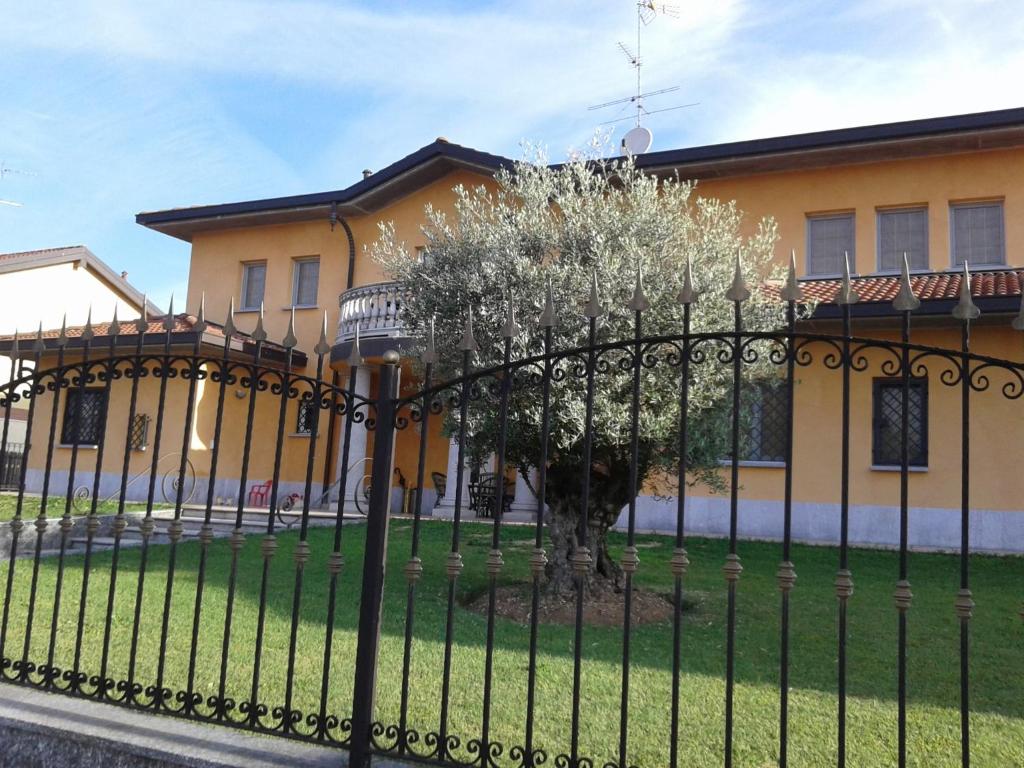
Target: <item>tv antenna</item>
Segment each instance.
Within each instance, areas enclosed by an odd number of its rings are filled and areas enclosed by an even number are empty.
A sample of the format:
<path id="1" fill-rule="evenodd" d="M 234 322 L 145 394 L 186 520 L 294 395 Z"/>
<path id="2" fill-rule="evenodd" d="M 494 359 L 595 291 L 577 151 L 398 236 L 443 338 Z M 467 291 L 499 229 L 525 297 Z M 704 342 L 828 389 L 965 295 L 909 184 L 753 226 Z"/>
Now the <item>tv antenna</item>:
<path id="1" fill-rule="evenodd" d="M 642 73 L 643 61 L 640 55 L 642 28 L 652 23 L 658 15 L 674 18 L 679 18 L 679 12 L 676 6 L 652 0 L 638 0 L 636 4 L 637 12 L 636 43 L 635 50 L 620 41 L 617 46 L 625 56 L 636 73 L 636 91 L 634 95 L 606 102 L 588 107 L 589 112 L 621 104 L 628 105 L 635 110 L 635 115 L 616 118 L 600 123 L 605 125 L 628 120 L 635 120 L 636 125 L 623 136 L 621 147 L 623 154 L 634 155 L 644 153 L 650 148 L 653 138 L 651 131 L 642 125 L 642 117 L 654 114 L 696 106 L 696 102 L 655 110 L 647 110 L 644 104 L 645 98 L 678 91 L 679 85 L 647 92 L 642 91 Z"/>
<path id="2" fill-rule="evenodd" d="M 14 169 L 6 166 L 5 162 L 0 161 L 0 182 L 8 175 L 24 175 L 29 176 L 35 174 L 31 172 Z M 22 203 L 4 199 L 0 199 L 0 205 L 3 205 L 13 207 L 22 207 Z"/>

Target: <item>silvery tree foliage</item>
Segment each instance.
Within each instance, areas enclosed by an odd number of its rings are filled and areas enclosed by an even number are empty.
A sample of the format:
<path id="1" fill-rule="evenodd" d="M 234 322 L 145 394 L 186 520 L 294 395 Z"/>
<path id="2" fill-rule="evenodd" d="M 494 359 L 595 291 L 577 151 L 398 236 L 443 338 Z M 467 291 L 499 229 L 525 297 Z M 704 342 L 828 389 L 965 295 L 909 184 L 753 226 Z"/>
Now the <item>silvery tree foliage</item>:
<path id="1" fill-rule="evenodd" d="M 674 178 L 660 179 L 638 170 L 630 159 L 611 161 L 579 158 L 558 166 L 523 161 L 496 173 L 493 184 L 456 188 L 453 214 L 427 206 L 426 247 L 420 258 L 411 255 L 392 224 L 384 224 L 370 253 L 408 292 L 403 315 L 407 330 L 422 343 L 433 319 L 439 356 L 434 379 L 461 375 L 460 343 L 470 310 L 479 351 L 473 358 L 474 369 L 501 365 L 509 304 L 520 327 L 513 341 L 513 360 L 543 354 L 544 332 L 537 322 L 550 289 L 557 317 L 553 347 L 557 352 L 588 346 L 588 319 L 583 313 L 595 280 L 603 313 L 598 321 L 597 342 L 628 342 L 635 337 L 635 313 L 627 306 L 637 289 L 638 274 L 649 306 L 642 314 L 642 336 L 679 336 L 683 330 L 683 307 L 679 295 L 689 263 L 698 297 L 690 309 L 693 334 L 731 332 L 735 306 L 725 296 L 739 264 L 747 284 L 755 288 L 742 307 L 745 330 L 775 330 L 784 322 L 782 306 L 755 287 L 777 277 L 770 268 L 777 236 L 774 221 L 745 222 L 735 203 L 700 197 L 693 184 Z M 585 376 L 581 375 L 585 353 L 555 361 L 568 374 L 552 382 L 547 497 L 552 548 L 549 569 L 551 588 L 559 592 L 572 586 L 567 559 L 581 512 L 581 478 L 588 470 L 592 479 L 588 520 L 594 563 L 591 589 L 617 584 L 619 571 L 607 552 L 606 533 L 630 499 L 632 358 L 633 344 L 600 353 L 610 366 L 596 377 L 591 467 L 583 468 Z M 641 369 L 638 469 L 642 492 L 672 493 L 679 463 L 680 340 L 643 346 L 650 363 Z M 718 464 L 728 452 L 728 410 L 732 368 L 714 361 L 714 342 L 704 346 L 708 363 L 690 366 L 688 467 L 690 480 L 723 488 Z M 543 405 L 538 386 L 516 386 L 511 394 L 506 461 L 524 471 L 538 464 Z M 498 422 L 494 396 L 476 399 L 470 411 L 469 454 L 487 457 L 495 448 Z M 743 366 L 744 377 L 775 376 L 775 368 L 761 355 L 762 362 Z M 451 432 L 457 413 L 445 415 Z"/>

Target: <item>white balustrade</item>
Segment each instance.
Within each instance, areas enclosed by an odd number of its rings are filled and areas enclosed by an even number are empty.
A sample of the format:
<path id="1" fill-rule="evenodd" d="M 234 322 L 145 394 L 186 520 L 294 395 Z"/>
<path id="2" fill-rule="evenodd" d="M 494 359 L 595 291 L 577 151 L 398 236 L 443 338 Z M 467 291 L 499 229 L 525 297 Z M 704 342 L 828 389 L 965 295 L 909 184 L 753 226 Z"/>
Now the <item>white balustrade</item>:
<path id="1" fill-rule="evenodd" d="M 405 294 L 402 284 L 395 282 L 383 282 L 358 287 L 344 292 L 339 298 L 340 310 L 338 330 L 336 343 L 348 342 L 354 338 L 357 325 L 361 338 L 380 337 L 394 337 L 403 335 L 403 326 L 400 314 Z"/>

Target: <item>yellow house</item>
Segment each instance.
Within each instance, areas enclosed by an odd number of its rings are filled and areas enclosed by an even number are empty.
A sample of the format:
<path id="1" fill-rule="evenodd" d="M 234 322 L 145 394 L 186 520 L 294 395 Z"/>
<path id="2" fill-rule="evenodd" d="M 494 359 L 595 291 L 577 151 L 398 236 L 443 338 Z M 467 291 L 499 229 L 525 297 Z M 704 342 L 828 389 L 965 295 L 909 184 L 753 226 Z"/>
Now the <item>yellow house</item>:
<path id="1" fill-rule="evenodd" d="M 915 314 L 914 342 L 958 350 L 961 324 L 950 314 L 959 297 L 962 263 L 972 266 L 971 291 L 983 317 L 973 325 L 972 350 L 998 358 L 1024 359 L 1024 337 L 1009 326 L 1020 305 L 1021 279 L 1013 257 L 1024 243 L 1024 108 L 658 152 L 638 156 L 637 165 L 651 173 L 697 180 L 699 194 L 738 202 L 752 228 L 762 216 L 773 216 L 780 228 L 780 262 L 795 248 L 803 292 L 821 302 L 802 330 L 835 332 L 840 315 L 835 303 L 844 252 L 849 254 L 859 300 L 851 310 L 857 334 L 899 339 L 899 318 L 891 303 L 898 290 L 897 270 L 906 252 L 922 307 Z M 224 339 L 214 322 L 223 323 L 233 302 L 236 326 L 258 336 L 258 321 L 276 343 L 285 338 L 294 317 L 293 370 L 312 377 L 325 312 L 330 332 L 329 375 L 343 386 L 349 381 L 348 357 L 358 328 L 362 353 L 370 362 L 408 342 L 399 311 L 404 293 L 363 251 L 377 238 L 379 222 L 392 221 L 409 247 L 423 246 L 424 206 L 451 207 L 455 185 L 482 185 L 511 160 L 439 140 L 343 189 L 315 194 L 141 213 L 136 220 L 145 227 L 192 243 L 187 309 L 194 315 L 204 294 L 206 329 L 181 341 L 215 352 Z M 959 540 L 959 393 L 930 378 L 911 387 L 911 545 L 955 548 Z M 836 371 L 819 364 L 798 371 L 794 448 L 794 537 L 830 542 L 838 538 L 839 390 Z M 898 538 L 899 474 L 891 443 L 891 382 L 878 375 L 858 382 L 851 401 L 851 543 L 892 545 Z M 972 448 L 974 548 L 994 550 L 1024 548 L 1024 516 L 1007 458 L 1024 451 L 1024 432 L 1005 425 L 1019 423 L 1019 402 L 991 393 L 976 399 L 974 429 L 985 437 Z M 740 534 L 779 538 L 784 469 L 770 403 L 762 406 L 740 471 Z M 211 498 L 232 503 L 281 463 L 279 494 L 304 492 L 308 440 L 300 405 L 293 403 L 280 438 L 253 445 L 247 485 L 237 482 L 239 455 L 222 464 Z M 355 424 L 346 464 L 342 459 L 343 415 L 316 429 L 312 495 L 323 500 L 344 476 L 347 496 L 357 492 L 373 436 Z M 166 429 L 190 454 L 198 488 L 204 488 L 215 420 L 212 381 L 198 385 L 196 413 Z M 438 473 L 439 497 L 427 492 L 427 506 L 438 516 L 450 515 L 457 458 L 435 419 L 427 443 L 427 475 Z M 700 487 L 689 495 L 688 531 L 717 535 L 726 532 L 728 500 Z M 674 531 L 676 503 L 649 487 L 638 503 L 638 527 L 645 530 Z M 395 510 L 416 476 L 418 435 L 401 432 L 396 449 Z M 528 519 L 536 507 L 526 483 L 518 479 L 512 515 Z M 359 366 L 354 376 L 354 392 L 366 398 L 376 391 L 373 366 Z M 233 440 L 240 443 L 245 399 L 228 399 Z M 267 343 L 268 365 L 285 366 L 288 350 Z M 403 392 L 416 391 L 415 370 L 403 360 Z M 253 342 L 240 337 L 233 359 L 245 360 Z M 176 332 L 196 318 L 181 315 L 168 324 Z M 126 323 L 119 345 L 137 342 Z M 155 332 L 151 341 L 158 346 L 172 337 Z M 269 410 L 263 418 L 275 425 L 279 414 Z"/>

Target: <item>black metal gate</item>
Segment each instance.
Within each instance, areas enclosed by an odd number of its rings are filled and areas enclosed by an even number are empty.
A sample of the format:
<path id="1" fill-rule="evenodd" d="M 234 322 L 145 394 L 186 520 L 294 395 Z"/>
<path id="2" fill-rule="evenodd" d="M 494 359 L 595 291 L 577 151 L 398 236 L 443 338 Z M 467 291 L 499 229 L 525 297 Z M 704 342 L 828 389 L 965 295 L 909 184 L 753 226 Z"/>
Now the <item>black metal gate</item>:
<path id="1" fill-rule="evenodd" d="M 960 764 L 971 760 L 971 405 L 981 392 L 1013 402 L 1024 392 L 1024 365 L 971 352 L 971 323 L 978 315 L 967 290 L 954 314 L 962 330 L 959 350 L 915 343 L 910 320 L 918 304 L 907 283 L 895 304 L 901 339 L 885 340 L 854 334 L 850 310 L 857 297 L 848 281 L 841 292 L 841 329 L 835 333 L 806 332 L 796 325 L 801 294 L 794 278 L 782 291 L 786 326 L 768 333 L 744 330 L 745 287 L 739 281 L 727 295 L 734 308 L 734 327 L 713 333 L 691 331 L 696 295 L 689 278 L 681 296 L 679 333 L 657 337 L 644 334 L 645 298 L 639 285 L 629 308 L 635 322 L 631 339 L 601 339 L 597 293 L 584 311 L 589 343 L 576 349 L 555 349 L 552 330 L 558 313 L 550 301 L 539 319 L 540 353 L 516 358 L 514 340 L 524 333 L 510 315 L 500 365 L 477 371 L 471 323 L 461 344 L 461 376 L 436 384 L 433 339 L 423 355 L 420 391 L 399 397 L 399 355 L 389 351 L 378 366 L 378 395 L 369 400 L 353 394 L 358 357 L 353 357 L 348 388 L 335 387 L 323 379 L 326 337 L 317 346 L 314 376 L 292 370 L 293 334 L 283 340 L 287 356 L 277 365 L 266 362 L 260 332 L 244 360 L 231 348 L 234 330 L 229 319 L 220 356 L 172 348 L 169 327 L 162 350 L 144 350 L 141 327 L 131 352 L 116 332 L 103 345 L 90 334 L 56 345 L 56 366 L 39 368 L 46 346 L 37 342 L 32 370 L 5 387 L 4 408 L 27 399 L 29 429 L 13 515 L 0 638 L 0 679 L 67 695 L 346 748 L 354 765 L 365 765 L 375 753 L 439 765 L 628 767 L 640 752 L 672 767 L 689 764 L 680 746 L 688 726 L 681 715 L 688 658 L 687 577 L 700 563 L 687 551 L 687 488 L 694 408 L 689 399 L 696 368 L 716 365 L 726 386 L 728 531 L 725 562 L 715 563 L 724 580 L 724 708 L 714 762 L 735 763 L 737 628 L 741 613 L 740 473 L 745 440 L 743 393 L 750 388 L 746 370 L 758 365 L 777 372 L 782 395 L 783 532 L 772 577 L 778 591 L 777 746 L 772 759 L 784 767 L 789 761 L 792 596 L 799 562 L 793 555 L 794 415 L 799 371 L 818 366 L 838 376 L 840 455 L 821 458 L 818 470 L 834 472 L 839 529 L 834 577 L 835 625 L 820 630 L 835 635 L 835 746 L 822 751 L 822 762 L 844 766 L 847 760 L 849 607 L 855 579 L 850 559 L 851 407 L 857 381 L 882 376 L 893 386 L 899 532 L 892 594 L 896 639 L 896 761 L 908 762 L 908 624 L 912 620 L 909 560 L 914 387 L 923 379 L 958 393 L 959 571 L 951 576 L 949 620 L 959 623 L 959 649 L 948 657 L 959 665 Z M 635 684 L 633 597 L 640 567 L 636 504 L 644 479 L 637 470 L 647 371 L 671 371 L 678 408 L 678 443 L 671 445 L 677 488 L 671 558 L 672 607 L 663 662 L 670 681 L 661 721 L 638 730 L 630 715 L 644 691 Z M 592 757 L 581 739 L 590 654 L 607 663 L 607 653 L 589 643 L 584 614 L 596 553 L 592 530 L 595 398 L 599 388 L 612 381 L 623 390 L 629 498 L 621 557 L 623 604 L 614 715 L 601 730 L 615 732 L 615 753 Z M 505 526 L 500 492 L 485 524 L 467 521 L 463 482 L 473 419 L 494 419 L 498 467 L 505 462 L 512 402 L 534 401 L 542 422 L 536 447 L 536 514 L 527 539 Z M 544 626 L 539 614 L 550 552 L 546 502 L 553 496 L 550 473 L 564 447 L 548 443 L 552 407 L 566 407 L 566 391 L 580 402 L 583 463 L 570 559 L 576 584 L 572 623 L 565 631 Z M 332 452 L 323 439 L 335 417 L 343 419 L 340 466 L 348 467 L 354 427 L 374 431 L 369 507 L 361 547 L 352 550 L 342 488 L 335 503 L 323 499 L 315 479 Z M 396 435 L 414 427 L 420 434 L 408 551 L 389 553 L 406 583 L 386 600 L 390 494 Z M 442 417 L 452 426 L 458 452 L 453 519 L 448 528 L 431 521 L 423 500 L 431 424 Z M 499 670 L 497 591 L 512 570 L 528 583 L 530 610 L 518 665 Z M 142 410 L 153 413 L 146 492 L 135 504 L 124 490 L 139 451 L 131 433 Z M 538 738 L 540 700 L 550 691 L 546 679 L 564 681 L 567 706 L 557 723 L 562 739 Z M 468 562 L 484 580 L 482 624 L 465 613 L 460 585 Z M 303 484 L 291 512 L 298 529 L 281 534 L 279 517 L 296 460 L 301 465 Z M 180 448 L 167 502 L 157 494 L 162 443 Z M 293 448 L 288 427 L 300 402 L 310 431 L 300 449 Z M 92 476 L 85 517 L 75 517 L 74 491 L 83 472 Z M 375 706 L 385 671 L 398 704 L 383 718 Z M 196 503 L 186 501 L 187 462 L 202 463 Z M 448 536 L 443 558 L 423 559 L 425 536 Z M 248 497 L 255 480 L 269 480 L 267 507 L 254 510 Z M 121 483 L 108 516 L 99 501 L 110 482 Z M 112 429 L 113 402 L 127 404 L 123 430 Z M 430 574 L 444 575 L 428 605 L 422 590 Z M 208 417 L 209 440 L 200 451 L 194 423 Z M 494 691 L 517 686 L 514 713 Z M 479 726 L 468 733 L 461 711 L 471 706 Z M 470 705 L 463 692 L 466 674 L 479 691 Z M 483 547 L 479 557 L 463 558 L 469 546 Z M 429 675 L 416 659 L 428 653 Z M 543 644 L 553 635 L 558 653 Z"/>

